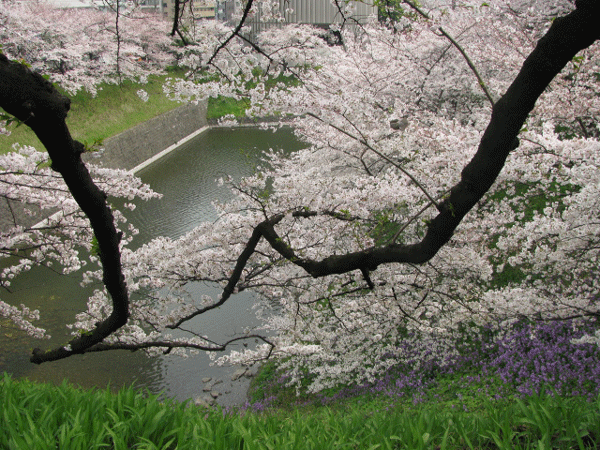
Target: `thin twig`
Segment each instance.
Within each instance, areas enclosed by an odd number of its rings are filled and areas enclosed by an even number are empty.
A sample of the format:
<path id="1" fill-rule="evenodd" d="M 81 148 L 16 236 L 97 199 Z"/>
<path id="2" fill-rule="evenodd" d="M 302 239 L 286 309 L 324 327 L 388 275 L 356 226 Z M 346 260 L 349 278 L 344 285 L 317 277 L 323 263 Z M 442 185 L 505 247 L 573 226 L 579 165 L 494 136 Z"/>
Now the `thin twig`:
<path id="1" fill-rule="evenodd" d="M 440 33 L 450 41 L 458 50 L 462 55 L 472 71 L 476 77 L 480 86 L 484 92 L 490 103 L 493 108 L 495 103 L 491 94 L 488 89 L 486 84 L 473 63 L 465 51 L 452 36 L 447 33 L 441 26 L 439 29 Z"/>
<path id="2" fill-rule="evenodd" d="M 438 29 L 440 33 L 450 41 L 457 49 L 462 55 L 472 71 L 476 77 L 481 88 L 493 107 L 495 103 L 491 94 L 488 89 L 486 84 L 473 63 L 463 48 L 459 45 L 457 41 L 440 26 Z M 410 0 L 403 0 L 404 3 L 408 5 L 424 18 L 431 21 L 431 17 Z"/>
<path id="3" fill-rule="evenodd" d="M 226 47 L 231 40 L 236 36 L 239 36 L 239 33 L 244 24 L 247 17 L 251 9 L 254 0 L 247 0 L 247 3 L 243 13 L 240 21 L 237 26 L 232 33 L 214 52 L 210 59 L 208 60 L 207 65 L 213 64 L 211 63 L 216 57 L 221 50 Z"/>
<path id="4" fill-rule="evenodd" d="M 327 122 L 314 114 L 308 112 L 307 115 L 314 118 L 344 134 L 360 143 L 383 159 L 397 168 L 401 172 L 406 175 L 409 179 L 415 183 L 433 205 L 435 205 L 438 210 L 440 210 L 439 206 L 435 199 L 433 198 L 416 178 L 402 167 L 390 158 L 386 156 L 374 148 L 364 139 L 360 138 L 345 130 L 331 123 Z"/>

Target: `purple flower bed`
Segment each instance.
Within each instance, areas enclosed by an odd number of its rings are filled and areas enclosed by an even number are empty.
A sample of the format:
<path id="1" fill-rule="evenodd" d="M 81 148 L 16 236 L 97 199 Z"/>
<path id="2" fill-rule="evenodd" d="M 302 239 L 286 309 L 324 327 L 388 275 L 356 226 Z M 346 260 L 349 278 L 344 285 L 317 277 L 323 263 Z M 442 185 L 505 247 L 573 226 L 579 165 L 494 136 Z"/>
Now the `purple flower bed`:
<path id="1" fill-rule="evenodd" d="M 392 368 L 374 383 L 344 388 L 334 393 L 317 395 L 316 401 L 322 404 L 328 404 L 365 394 L 371 394 L 392 400 L 411 400 L 414 404 L 442 397 L 444 391 L 453 393 L 454 398 L 461 400 L 461 390 L 474 392 L 492 398 L 521 397 L 543 393 L 552 395 L 556 393 L 563 396 L 585 396 L 596 399 L 600 393 L 600 347 L 594 344 L 575 344 L 570 342 L 588 332 L 592 334 L 598 325 L 591 321 L 576 324 L 571 321 L 531 322 L 523 321 L 514 324 L 508 329 L 497 332 L 490 327 L 483 328 L 476 333 L 464 334 L 456 348 L 459 355 L 451 357 L 424 352 L 425 344 L 421 347 L 412 339 L 404 344 L 403 355 L 409 354 L 407 362 Z M 273 381 L 270 392 L 276 392 L 285 382 L 285 376 Z M 271 397 L 261 402 L 258 408 L 248 405 L 251 409 L 262 410 L 276 398 Z M 417 359 L 427 362 L 416 365 Z"/>
<path id="2" fill-rule="evenodd" d="M 479 360 L 481 374 L 486 375 L 497 375 L 504 384 L 513 387 L 519 393 L 525 395 L 539 394 L 543 389 L 549 394 L 556 392 L 561 395 L 575 396 L 580 395 L 595 397 L 600 393 L 600 348 L 594 344 L 572 344 L 572 340 L 581 337 L 586 331 L 593 334 L 595 325 L 591 323 L 575 326 L 572 321 L 556 321 L 543 323 L 519 323 L 512 327 L 511 331 L 489 343 L 483 354 L 471 356 L 467 355 L 457 362 L 457 366 L 471 359 L 472 364 Z M 473 359 L 479 356 L 478 360 Z"/>

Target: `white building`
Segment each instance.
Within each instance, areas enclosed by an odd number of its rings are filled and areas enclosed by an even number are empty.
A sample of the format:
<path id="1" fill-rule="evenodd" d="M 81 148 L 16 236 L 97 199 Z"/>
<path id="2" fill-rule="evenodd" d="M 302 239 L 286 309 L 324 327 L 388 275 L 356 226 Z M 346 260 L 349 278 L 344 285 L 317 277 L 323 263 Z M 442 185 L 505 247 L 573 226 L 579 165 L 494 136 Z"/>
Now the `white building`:
<path id="1" fill-rule="evenodd" d="M 58 8 L 93 8 L 104 9 L 109 4 L 114 6 L 116 4 L 116 0 L 42 0 Z M 163 0 L 137 0 L 137 4 L 142 10 L 155 11 L 161 11 L 162 4 Z M 127 0 L 119 0 L 119 4 L 123 6 L 127 6 Z"/>
<path id="2" fill-rule="evenodd" d="M 349 24 L 356 21 L 363 23 L 370 17 L 377 17 L 377 8 L 374 4 L 374 0 L 339 0 L 340 8 L 349 8 L 340 13 L 340 9 L 333 5 L 331 0 L 279 0 L 279 12 L 284 19 L 284 23 L 308 24 L 320 27 L 326 28 L 333 23 L 341 23 L 347 18 Z M 235 15 L 240 16 L 244 6 L 242 0 L 222 0 L 217 2 L 217 19 L 233 23 Z M 245 23 L 251 27 L 251 35 L 253 36 L 266 29 L 281 25 L 280 21 L 263 21 L 259 12 L 251 21 Z"/>
<path id="3" fill-rule="evenodd" d="M 185 5 L 184 17 L 187 18 L 192 17 L 196 20 L 205 19 L 215 19 L 216 4 L 216 0 L 189 0 Z M 169 20 L 172 20 L 174 16 L 175 4 L 175 0 L 162 0 L 162 6 L 164 13 L 168 16 Z M 192 13 L 190 15 L 190 7 Z"/>

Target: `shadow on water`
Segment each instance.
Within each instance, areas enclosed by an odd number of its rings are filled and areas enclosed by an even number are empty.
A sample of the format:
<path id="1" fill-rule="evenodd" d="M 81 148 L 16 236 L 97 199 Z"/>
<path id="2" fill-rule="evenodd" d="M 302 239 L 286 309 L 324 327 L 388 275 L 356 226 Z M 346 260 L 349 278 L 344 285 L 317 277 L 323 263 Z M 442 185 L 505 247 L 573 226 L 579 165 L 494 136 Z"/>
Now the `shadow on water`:
<path id="1" fill-rule="evenodd" d="M 148 358 L 140 352 L 117 351 L 74 356 L 68 359 L 35 366 L 28 361 L 31 348 L 59 345 L 69 339 L 69 330 L 64 327 L 64 323 L 71 323 L 77 313 L 85 309 L 86 300 L 95 287 L 82 288 L 80 274 L 66 276 L 38 267 L 14 280 L 12 293 L 2 292 L 2 298 L 10 304 L 23 304 L 41 311 L 42 318 L 36 325 L 48 329 L 53 339 L 42 343 L 6 326 L 0 327 L 0 372 L 7 371 L 15 377 L 26 377 L 32 380 L 59 383 L 65 378 L 71 382 L 84 388 L 110 386 L 115 389 L 132 384 L 180 400 L 196 397 L 202 393 L 203 386 L 202 379 L 211 378 L 211 384 L 217 379 L 225 381 L 213 388 L 221 393 L 219 403 L 226 405 L 244 402 L 248 380 L 229 382 L 237 367 L 210 367 L 208 355 L 202 354 L 188 358 L 167 355 L 155 358 Z M 217 185 L 216 178 L 231 176 L 235 179 L 252 173 L 259 162 L 261 153 L 271 148 L 293 152 L 303 147 L 295 138 L 291 130 L 283 129 L 274 132 L 250 128 L 218 128 L 209 130 L 140 172 L 138 176 L 155 190 L 163 194 L 163 199 L 137 203 L 135 211 L 126 213 L 129 220 L 141 231 L 132 244 L 138 246 L 161 234 L 176 238 L 189 231 L 198 223 L 217 218 L 210 202 L 227 200 L 231 195 L 226 187 Z M 255 299 L 252 293 L 246 292 L 236 296 L 208 317 L 197 318 L 192 326 L 207 335 L 225 338 L 257 323 L 251 308 Z M 193 295 L 217 294 L 217 288 L 198 283 L 193 286 Z"/>

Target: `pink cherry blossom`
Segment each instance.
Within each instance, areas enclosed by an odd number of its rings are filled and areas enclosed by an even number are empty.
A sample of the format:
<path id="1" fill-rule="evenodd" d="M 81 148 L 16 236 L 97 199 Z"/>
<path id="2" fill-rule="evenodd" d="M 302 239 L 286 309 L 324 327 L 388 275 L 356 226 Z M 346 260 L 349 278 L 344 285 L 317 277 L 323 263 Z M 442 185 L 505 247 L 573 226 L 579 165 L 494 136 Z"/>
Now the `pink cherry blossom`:
<path id="1" fill-rule="evenodd" d="M 502 324 L 524 316 L 541 319 L 580 318 L 599 315 L 598 290 L 600 167 L 598 71 L 600 62 L 599 44 L 588 45 L 574 57 L 543 92 L 519 134 L 519 142 L 485 196 L 468 212 L 448 242 L 423 264 L 389 262 L 346 270 L 335 267 L 325 277 L 312 268 L 335 265 L 336 258 L 420 243 L 440 213 L 453 216 L 451 197 L 479 147 L 497 105 L 553 22 L 575 8 L 571 1 L 523 2 L 496 0 L 487 3 L 462 1 L 458 7 L 421 10 L 415 6 L 393 26 L 372 22 L 359 27 L 341 27 L 342 45 L 329 46 L 320 28 L 282 24 L 259 35 L 254 47 L 222 23 L 197 23 L 189 46 L 175 50 L 153 39 L 146 48 L 140 43 L 141 30 L 160 29 L 165 25 L 139 19 L 130 35 L 124 31 L 120 57 L 114 57 L 114 38 L 104 37 L 84 49 L 65 26 L 58 32 L 49 19 L 38 19 L 38 34 L 26 22 L 25 6 L 5 1 L 0 11 L 9 42 L 2 52 L 24 60 L 73 91 L 115 78 L 116 70 L 128 77 L 151 73 L 170 63 L 171 56 L 189 71 L 184 79 L 171 79 L 164 87 L 174 100 L 191 101 L 219 95 L 250 99 L 249 116 L 282 117 L 277 127 L 289 124 L 308 147 L 291 155 L 270 152 L 256 174 L 230 185 L 235 198 L 218 205 L 219 221 L 201 224 L 179 239 L 159 237 L 136 250 L 129 249 L 126 237 L 121 243 L 123 270 L 131 296 L 128 323 L 96 346 L 96 350 L 143 349 L 149 353 L 223 350 L 225 346 L 188 327 L 193 318 L 220 306 L 232 293 L 250 289 L 261 295 L 255 311 L 264 321 L 264 336 L 256 347 L 218 357 L 217 363 L 251 363 L 274 355 L 285 357 L 291 383 L 302 384 L 302 367 L 316 375 L 310 387 L 313 392 L 338 383 L 365 382 L 404 357 L 399 343 L 410 329 L 439 350 L 452 353 L 452 338 L 461 325 Z M 0 196 L 28 200 L 37 207 L 60 209 L 37 229 L 19 224 L 1 235 L 1 249 L 32 248 L 30 256 L 2 271 L 0 282 L 5 284 L 31 265 L 57 259 L 70 271 L 87 264 L 86 283 L 101 278 L 101 271 L 79 257 L 78 248 L 89 248 L 93 235 L 55 173 L 38 167 L 44 156 L 25 147 L 0 159 Z M 102 189 L 114 196 L 151 198 L 154 194 L 129 173 L 92 169 Z M 74 334 L 92 330 L 112 312 L 109 294 L 98 289 L 72 326 Z M 194 281 L 218 283 L 224 290 L 219 296 L 194 298 L 189 288 Z M 1 312 L 31 330 L 31 312 L 1 304 Z M 91 12 L 84 29 L 105 36 L 113 21 L 102 22 Z M 579 7 L 597 15 L 598 10 L 582 1 Z M 117 212 L 114 219 L 127 232 L 123 216 Z M 42 229 L 51 226 L 61 231 L 50 236 Z M 234 337 L 259 336 L 260 330 Z M 94 63 L 93 53 L 109 65 Z"/>

